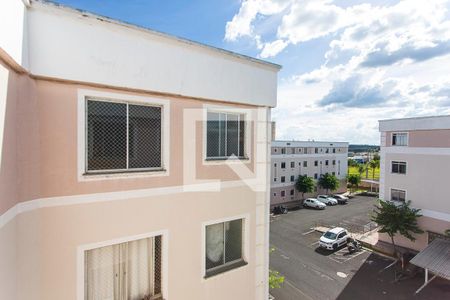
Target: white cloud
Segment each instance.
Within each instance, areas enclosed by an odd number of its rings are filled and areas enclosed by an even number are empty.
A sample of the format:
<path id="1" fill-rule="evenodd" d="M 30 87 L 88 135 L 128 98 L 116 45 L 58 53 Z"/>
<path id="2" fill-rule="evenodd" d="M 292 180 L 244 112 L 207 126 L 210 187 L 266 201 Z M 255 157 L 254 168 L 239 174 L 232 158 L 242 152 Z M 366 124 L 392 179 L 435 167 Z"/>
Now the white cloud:
<path id="1" fill-rule="evenodd" d="M 273 42 L 264 44 L 263 48 L 260 55 L 261 58 L 266 58 L 270 57 L 275 56 L 283 50 L 288 44 L 288 43 L 282 40 L 276 40 Z"/>

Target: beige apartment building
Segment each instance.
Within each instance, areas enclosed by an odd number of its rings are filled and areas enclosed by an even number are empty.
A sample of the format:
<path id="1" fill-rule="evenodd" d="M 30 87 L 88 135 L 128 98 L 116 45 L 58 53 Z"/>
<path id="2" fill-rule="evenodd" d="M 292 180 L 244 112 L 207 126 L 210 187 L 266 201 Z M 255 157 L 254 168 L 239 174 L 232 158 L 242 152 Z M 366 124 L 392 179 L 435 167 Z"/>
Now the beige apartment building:
<path id="1" fill-rule="evenodd" d="M 411 205 L 416 208 L 420 208 L 423 216 L 419 218 L 418 224 L 425 233 L 416 236 L 416 241 L 412 242 L 400 236 L 395 237 L 396 243 L 401 246 L 419 251 L 424 249 L 435 237 L 443 237 L 445 230 L 450 229 L 450 204 L 446 188 L 449 183 L 450 157 L 450 116 L 437 116 L 433 117 L 425 117 L 401 119 L 383 120 L 378 123 L 381 134 L 380 199 L 401 202 L 411 199 Z M 390 243 L 390 238 L 384 234 L 380 234 L 380 240 Z"/>
<path id="2" fill-rule="evenodd" d="M 271 184 L 271 207 L 283 204 L 288 206 L 297 205 L 302 201 L 302 194 L 297 191 L 295 187 L 295 183 L 299 175 L 306 175 L 317 180 L 324 174 L 329 173 L 335 175 L 340 181 L 340 185 L 338 190 L 333 192 L 340 193 L 347 191 L 346 183 L 346 179 L 348 167 L 347 161 L 348 157 L 348 142 L 342 142 L 297 141 L 272 141 L 271 150 L 271 176 L 270 180 Z M 316 185 L 316 192 L 309 194 L 305 194 L 305 197 L 312 197 L 327 192 Z"/>
<path id="3" fill-rule="evenodd" d="M 42 1 L 1 0 L 0 5 L 0 220 L 0 299 L 10 300 L 171 299 L 268 299 L 268 286 L 270 135 L 270 111 L 276 104 L 277 76 L 280 66 L 106 18 Z"/>

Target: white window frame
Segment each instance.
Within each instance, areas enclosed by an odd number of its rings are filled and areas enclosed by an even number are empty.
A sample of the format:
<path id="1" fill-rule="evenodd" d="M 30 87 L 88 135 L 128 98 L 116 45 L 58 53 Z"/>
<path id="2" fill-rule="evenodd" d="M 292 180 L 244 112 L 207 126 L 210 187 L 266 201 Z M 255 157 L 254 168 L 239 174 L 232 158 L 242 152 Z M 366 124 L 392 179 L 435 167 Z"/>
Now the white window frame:
<path id="1" fill-rule="evenodd" d="M 153 238 L 157 236 L 161 236 L 162 243 L 161 252 L 162 257 L 161 262 L 161 279 L 162 291 L 164 299 L 169 299 L 168 278 L 168 256 L 169 230 L 164 230 L 122 237 L 110 240 L 103 241 L 87 244 L 77 246 L 77 300 L 84 300 L 85 292 L 85 253 L 86 251 L 103 247 L 149 238 Z"/>
<path id="2" fill-rule="evenodd" d="M 407 175 L 408 171 L 408 162 L 404 160 L 390 160 L 390 173 L 394 175 L 403 175 L 403 176 Z M 401 163 L 405 163 L 406 168 L 406 172 L 404 173 L 394 172 L 392 171 L 392 167 L 394 162 Z"/>
<path id="3" fill-rule="evenodd" d="M 203 107 L 203 111 L 202 140 L 203 138 L 202 147 L 202 161 L 203 165 L 213 165 L 235 163 L 242 163 L 240 162 L 248 163 L 252 163 L 252 150 L 251 127 L 251 123 L 255 120 L 251 117 L 252 115 L 250 109 L 238 108 L 218 105 L 204 104 Z M 227 158 L 229 157 L 219 158 L 207 158 L 207 120 L 208 112 L 217 113 L 233 114 L 244 115 L 245 130 L 244 135 L 244 157 L 234 160 Z"/>
<path id="4" fill-rule="evenodd" d="M 239 270 L 248 266 L 249 250 L 250 219 L 250 213 L 241 215 L 212 220 L 201 223 L 201 239 L 202 243 L 201 258 L 201 269 L 200 274 L 201 282 L 203 283 L 209 280 L 220 276 L 224 276 L 232 272 Z M 234 221 L 235 220 L 242 219 L 242 228 L 243 232 L 242 237 L 242 260 L 248 264 L 222 272 L 210 277 L 206 277 L 206 228 L 208 225 L 212 225 L 221 223 Z"/>
<path id="5" fill-rule="evenodd" d="M 392 200 L 392 192 L 393 190 L 400 191 L 404 192 L 405 194 L 405 199 L 404 203 L 405 202 L 406 202 L 408 198 L 407 197 L 407 190 L 402 189 L 398 188 L 390 188 L 390 190 L 389 201 L 394 202 L 399 202 L 403 203 L 403 202 L 404 201 L 394 200 Z"/>
<path id="6" fill-rule="evenodd" d="M 391 146 L 396 147 L 405 147 L 409 145 L 409 133 L 407 132 L 392 132 L 391 135 L 391 140 L 390 142 Z M 395 133 L 395 135 L 399 134 L 403 134 L 406 135 L 406 144 L 404 145 L 394 145 L 393 142 L 393 137 Z"/>
<path id="7" fill-rule="evenodd" d="M 131 95 L 123 93 L 115 93 L 99 91 L 95 90 L 79 89 L 78 94 L 77 121 L 77 157 L 78 181 L 104 180 L 109 179 L 142 177 L 169 176 L 170 168 L 170 102 L 166 99 L 156 97 Z M 161 170 L 149 171 L 139 171 L 131 170 L 118 173 L 111 172 L 99 173 L 86 173 L 87 167 L 87 155 L 86 138 L 87 130 L 86 100 L 104 101 L 114 103 L 126 103 L 139 105 L 162 106 L 161 119 L 161 126 L 162 130 L 161 139 L 162 152 L 161 150 L 162 162 Z"/>

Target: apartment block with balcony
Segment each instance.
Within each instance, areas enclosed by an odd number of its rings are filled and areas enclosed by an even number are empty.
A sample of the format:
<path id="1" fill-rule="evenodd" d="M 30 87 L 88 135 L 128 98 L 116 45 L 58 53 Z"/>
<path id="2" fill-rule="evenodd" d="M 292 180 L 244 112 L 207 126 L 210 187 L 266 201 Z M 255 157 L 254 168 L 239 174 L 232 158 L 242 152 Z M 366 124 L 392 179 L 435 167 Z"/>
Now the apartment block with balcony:
<path id="1" fill-rule="evenodd" d="M 411 201 L 411 206 L 422 209 L 418 224 L 425 233 L 416 236 L 416 241 L 412 242 L 400 236 L 395 237 L 396 243 L 401 246 L 419 251 L 424 249 L 436 236 L 443 237 L 445 230 L 450 229 L 450 205 L 446 189 L 449 181 L 448 170 L 450 170 L 450 116 L 437 116 L 433 117 L 425 117 L 401 119 L 383 120 L 379 122 L 379 129 L 381 133 L 381 150 L 380 155 L 381 159 L 380 174 L 380 198 L 386 200 L 397 202 Z M 380 234 L 380 240 L 390 243 L 390 238 L 384 234 Z"/>
<path id="2" fill-rule="evenodd" d="M 288 206 L 302 204 L 302 194 L 297 191 L 295 187 L 295 183 L 299 175 L 306 175 L 318 180 L 320 176 L 327 173 L 335 175 L 340 181 L 340 185 L 338 190 L 333 192 L 341 193 L 346 191 L 346 178 L 348 167 L 347 163 L 348 151 L 348 143 L 344 142 L 295 141 L 272 141 L 271 152 L 271 176 L 270 180 L 271 184 L 271 207 L 283 204 Z M 317 189 L 312 194 L 305 194 L 305 198 L 309 197 L 313 197 L 326 191 L 316 186 Z"/>
<path id="3" fill-rule="evenodd" d="M 1 0 L 0 5 L 0 25 L 3 29 L 0 42 L 0 299 L 16 300 L 35 299 L 49 300 L 132 299 L 268 299 L 268 272 L 269 224 L 270 110 L 276 103 L 278 65 L 43 1 Z"/>

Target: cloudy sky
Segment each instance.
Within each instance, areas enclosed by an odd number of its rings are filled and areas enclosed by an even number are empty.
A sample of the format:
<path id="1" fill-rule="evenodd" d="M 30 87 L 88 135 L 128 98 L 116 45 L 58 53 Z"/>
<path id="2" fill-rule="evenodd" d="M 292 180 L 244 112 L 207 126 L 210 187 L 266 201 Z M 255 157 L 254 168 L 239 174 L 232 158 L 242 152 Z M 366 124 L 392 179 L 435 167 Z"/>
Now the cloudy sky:
<path id="1" fill-rule="evenodd" d="M 352 143 L 379 144 L 378 119 L 450 114 L 450 1 L 420 0 L 416 1 L 300 0 L 178 0 L 174 1 L 138 0 L 118 1 L 108 0 L 57 0 L 62 3 L 164 32 L 270 61 L 283 65 L 279 78 L 278 107 L 273 110 L 273 118 L 277 123 L 277 139 L 284 139 L 348 141 Z"/>

